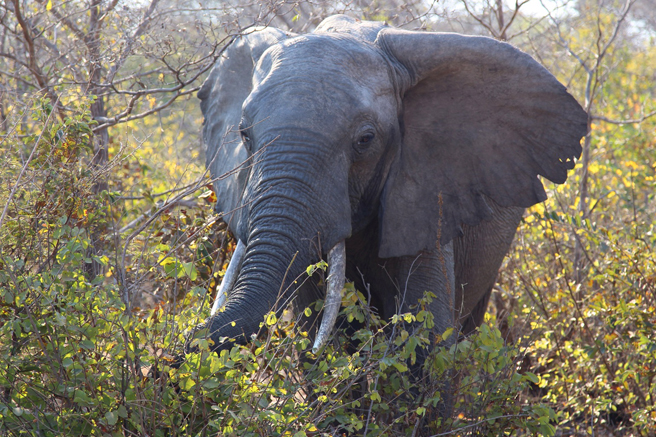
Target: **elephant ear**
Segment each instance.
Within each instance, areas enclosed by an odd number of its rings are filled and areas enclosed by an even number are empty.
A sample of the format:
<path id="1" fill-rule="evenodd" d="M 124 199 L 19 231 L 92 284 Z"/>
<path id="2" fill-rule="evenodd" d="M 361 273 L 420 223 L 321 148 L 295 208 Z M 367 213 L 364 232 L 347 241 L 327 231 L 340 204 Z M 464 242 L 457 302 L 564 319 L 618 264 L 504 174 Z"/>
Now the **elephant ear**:
<path id="1" fill-rule="evenodd" d="M 248 162 L 249 155 L 241 140 L 238 127 L 242 116 L 242 104 L 251 92 L 254 67 L 260 57 L 267 48 L 294 35 L 274 28 L 255 28 L 248 30 L 248 34 L 235 38 L 222 54 L 198 93 L 204 118 L 203 127 L 203 140 L 206 157 L 206 165 L 214 181 L 214 189 L 217 197 L 216 212 L 224 214 L 224 219 L 232 231 L 237 234 L 239 228 L 241 199 L 248 177 Z"/>
<path id="2" fill-rule="evenodd" d="M 403 143 L 385 186 L 382 199 L 380 257 L 389 257 L 416 254 L 419 250 L 435 248 L 438 237 L 443 245 L 461 233 L 460 224 L 474 226 L 491 214 L 485 198 L 489 198 L 502 206 L 528 207 L 547 198 L 538 174 L 556 183 L 563 183 L 581 152 L 580 140 L 587 132 L 587 114 L 561 83 L 533 58 L 508 44 L 488 38 L 444 33 L 414 32 L 383 28 L 375 42 L 387 53 L 400 76 L 403 107 L 402 119 Z"/>

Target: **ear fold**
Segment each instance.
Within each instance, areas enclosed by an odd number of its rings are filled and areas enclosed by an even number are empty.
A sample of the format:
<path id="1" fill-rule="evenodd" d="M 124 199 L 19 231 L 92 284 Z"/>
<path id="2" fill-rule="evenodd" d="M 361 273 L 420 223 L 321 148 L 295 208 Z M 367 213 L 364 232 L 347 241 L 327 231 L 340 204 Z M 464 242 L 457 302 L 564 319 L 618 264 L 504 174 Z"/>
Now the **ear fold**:
<path id="1" fill-rule="evenodd" d="M 500 205 L 528 207 L 547 198 L 538 174 L 556 183 L 563 183 L 581 152 L 580 140 L 587 132 L 587 115 L 578 103 L 554 77 L 530 56 L 507 44 L 489 38 L 448 34 L 382 29 L 376 42 L 391 58 L 399 73 L 400 83 L 406 82 L 403 97 L 403 144 L 385 186 L 382 200 L 380 257 L 409 255 L 435 247 L 438 236 L 443 244 L 460 234 L 460 224 L 476 225 L 491 213 L 485 199 L 490 198 Z"/>
<path id="2" fill-rule="evenodd" d="M 237 233 L 239 228 L 241 199 L 248 177 L 247 160 L 249 155 L 241 141 L 238 128 L 242 114 L 242 104 L 251 92 L 253 71 L 258 60 L 267 48 L 293 35 L 274 28 L 256 28 L 250 33 L 233 40 L 219 59 L 198 93 L 204 118 L 203 129 L 203 140 L 206 152 L 206 165 L 213 179 L 217 179 L 214 183 L 217 200 L 216 211 L 224 214 L 224 219 L 228 224 L 233 233 Z M 244 241 L 244 236 L 236 235 Z"/>

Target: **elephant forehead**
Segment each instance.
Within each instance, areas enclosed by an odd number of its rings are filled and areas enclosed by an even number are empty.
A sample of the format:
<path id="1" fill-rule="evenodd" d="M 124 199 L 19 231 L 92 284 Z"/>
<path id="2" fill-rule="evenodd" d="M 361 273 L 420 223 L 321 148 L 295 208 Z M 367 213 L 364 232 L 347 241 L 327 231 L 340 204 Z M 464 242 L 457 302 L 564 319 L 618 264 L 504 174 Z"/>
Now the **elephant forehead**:
<path id="1" fill-rule="evenodd" d="M 379 95 L 389 95 L 393 89 L 390 77 L 390 70 L 385 58 L 377 48 L 349 35 L 327 34 L 325 35 L 305 35 L 289 39 L 269 48 L 260 59 L 254 75 L 254 89 L 264 90 L 268 87 L 276 87 L 286 84 L 299 87 L 307 86 L 325 88 L 331 92 L 340 91 L 356 96 L 361 102 Z"/>

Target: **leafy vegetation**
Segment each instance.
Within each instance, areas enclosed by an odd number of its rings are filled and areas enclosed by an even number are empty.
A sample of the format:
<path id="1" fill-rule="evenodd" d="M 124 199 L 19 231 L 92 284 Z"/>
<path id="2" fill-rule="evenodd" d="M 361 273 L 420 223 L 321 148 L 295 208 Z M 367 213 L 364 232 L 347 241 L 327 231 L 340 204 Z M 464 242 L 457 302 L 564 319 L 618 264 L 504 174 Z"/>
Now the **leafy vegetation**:
<path id="1" fill-rule="evenodd" d="M 431 315 L 424 308 L 431 295 L 418 302 L 414 312 L 383 321 L 371 310 L 362 294 L 348 285 L 341 316 L 359 322 L 359 330 L 340 330 L 330 344 L 315 357 L 307 334 L 293 316 L 263 318 L 261 335 L 249 345 L 214 354 L 203 340 L 179 369 L 173 366 L 184 340 L 184 330 L 204 319 L 235 244 L 223 223 L 211 214 L 213 195 L 196 147 L 201 118 L 195 101 L 186 97 L 200 84 L 197 78 L 240 25 L 231 19 L 215 30 L 203 17 L 187 30 L 159 40 L 138 25 L 155 26 L 163 34 L 198 13 L 218 10 L 181 8 L 170 14 L 143 6 L 141 22 L 111 2 L 44 2 L 3 4 L 0 92 L 0 356 L 0 435 L 290 435 L 413 435 L 417 433 L 489 435 L 656 435 L 656 201 L 654 31 L 649 10 L 639 2 L 578 2 L 556 4 L 541 16 L 490 6 L 489 2 L 456 2 L 460 9 L 432 11 L 414 2 L 398 16 L 390 16 L 394 1 L 350 11 L 398 23 L 421 21 L 426 27 L 484 33 L 509 40 L 535 55 L 560 78 L 589 110 L 591 132 L 584 144 L 587 152 L 565 185 L 549 187 L 550 199 L 527 212 L 500 276 L 487 320 L 474 335 L 443 348 L 433 348 Z M 311 3 L 284 10 L 274 9 L 261 16 L 291 27 L 311 22 Z M 454 409 L 449 420 L 439 418 L 444 387 L 452 382 Z M 433 349 L 425 365 L 429 378 L 419 379 L 415 359 Z M 90 78 L 113 71 L 125 80 L 97 82 Z M 233 12 L 245 22 L 255 21 L 253 9 Z M 87 33 L 112 50 L 94 52 Z M 309 318 L 321 309 L 320 301 L 303 313 Z M 108 120 L 128 109 L 139 116 Z M 97 70 L 87 55 L 104 56 Z M 92 11 L 102 6 L 107 14 L 102 21 Z M 326 268 L 322 263 L 308 268 L 308 275 Z M 137 35 L 130 50 L 126 47 L 126 35 Z M 184 59 L 183 43 L 191 43 L 189 58 Z M 448 330 L 441 338 L 454 340 L 455 333 Z M 340 11 L 327 7 L 316 14 Z M 100 22 L 104 33 L 92 33 Z M 60 57 L 51 56 L 56 42 Z"/>

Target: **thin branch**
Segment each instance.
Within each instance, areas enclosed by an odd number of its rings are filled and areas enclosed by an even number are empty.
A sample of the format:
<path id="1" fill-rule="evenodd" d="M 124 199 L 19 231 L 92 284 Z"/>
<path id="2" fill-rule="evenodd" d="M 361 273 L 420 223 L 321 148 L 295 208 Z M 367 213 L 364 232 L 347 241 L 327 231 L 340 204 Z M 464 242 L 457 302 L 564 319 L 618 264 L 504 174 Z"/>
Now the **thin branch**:
<path id="1" fill-rule="evenodd" d="M 101 22 L 103 20 L 107 17 L 109 13 L 113 11 L 117 5 L 119 1 L 120 0 L 112 0 L 110 4 L 107 7 L 102 13 L 100 18 Z"/>
<path id="2" fill-rule="evenodd" d="M 157 209 L 166 209 L 176 207 L 194 208 L 199 206 L 199 204 L 193 200 L 181 199 L 168 202 L 159 202 L 156 206 Z M 133 228 L 146 218 L 151 215 L 148 213 L 144 213 L 139 216 L 118 230 L 117 233 L 121 234 Z"/>
<path id="3" fill-rule="evenodd" d="M 547 16 L 549 17 L 551 21 L 554 25 L 558 36 L 559 43 L 568 53 L 570 55 L 575 58 L 584 69 L 587 74 L 591 74 L 592 70 L 588 67 L 586 62 L 576 53 L 572 50 L 568 43 L 563 36 L 560 27 L 560 23 L 552 14 L 551 10 L 546 6 L 542 0 L 540 0 L 540 3 L 547 12 Z"/>
<path id="4" fill-rule="evenodd" d="M 508 41 L 510 41 L 519 36 L 526 34 L 530 31 L 532 30 L 540 24 L 547 17 L 545 16 L 531 22 L 526 28 L 522 29 L 508 37 Z"/>
<path id="5" fill-rule="evenodd" d="M 501 35 L 505 35 L 507 31 L 512 24 L 516 18 L 521 7 L 525 4 L 529 2 L 531 0 L 524 0 L 520 2 L 519 0 L 516 0 L 515 5 L 512 16 L 510 18 L 507 23 L 501 30 Z M 510 38 L 506 38 L 507 41 Z"/>
<path id="6" fill-rule="evenodd" d="M 131 298 L 129 288 L 127 284 L 126 277 L 125 268 L 124 268 L 127 255 L 127 251 L 131 241 L 135 238 L 165 211 L 172 205 L 184 199 L 187 195 L 191 194 L 205 185 L 202 175 L 190 188 L 182 192 L 170 200 L 164 203 L 140 226 L 127 237 L 124 244 L 119 272 L 121 285 L 123 289 L 122 298 L 128 312 L 131 310 Z"/>
<path id="7" fill-rule="evenodd" d="M 195 92 L 201 88 L 198 86 L 188 90 L 182 91 L 177 93 L 164 103 L 149 110 L 130 116 L 133 107 L 129 107 L 124 111 L 116 116 L 107 118 L 103 117 L 98 117 L 96 118 L 101 124 L 93 129 L 94 132 L 97 132 L 108 127 L 138 119 L 140 119 L 158 112 L 168 107 L 176 100 L 181 97 Z"/>
<path id="8" fill-rule="evenodd" d="M 82 41 L 84 41 L 86 36 L 85 33 L 80 30 L 75 23 L 70 20 L 67 16 L 63 15 L 59 12 L 58 8 L 53 5 L 49 11 L 57 20 L 63 24 L 76 35 L 76 37 Z M 45 0 L 35 0 L 42 6 L 44 6 Z"/>
<path id="9" fill-rule="evenodd" d="M 8 210 L 10 204 L 19 186 L 21 180 L 30 163 L 32 160 L 44 133 L 47 129 L 44 128 L 35 142 L 32 150 L 27 160 L 23 166 L 9 195 L 2 213 L 0 216 L 0 229 L 1 229 Z M 47 126 L 54 111 L 54 110 L 49 113 L 44 126 Z M 55 105 L 59 102 L 55 102 Z"/>
<path id="10" fill-rule="evenodd" d="M 153 198 L 165 196 L 174 193 L 185 190 L 192 186 L 196 185 L 197 181 L 193 182 L 193 183 L 180 187 L 167 190 L 160 193 L 151 194 L 150 197 Z M 142 200 L 148 198 L 145 196 L 118 196 L 113 199 L 120 200 Z M 207 182 L 209 184 L 216 180 L 220 180 L 222 178 L 217 178 Z"/>
<path id="11" fill-rule="evenodd" d="M 181 91 L 184 87 L 194 82 L 207 71 L 212 68 L 215 62 L 209 62 L 188 80 L 180 82 L 177 86 L 169 88 L 160 88 L 149 90 L 143 90 L 135 93 L 127 108 L 119 114 L 112 117 L 97 117 L 96 119 L 101 124 L 93 129 L 96 132 L 108 127 L 142 118 L 157 112 L 168 107 L 178 98 L 192 93 L 200 89 L 200 85 L 189 90 Z M 134 115 L 130 116 L 137 99 L 142 96 L 148 94 L 170 92 L 174 92 L 179 91 L 166 102 L 147 111 Z M 232 40 L 237 37 L 245 34 L 247 28 L 236 34 L 226 37 L 220 42 L 223 42 L 230 38 Z M 223 46 L 219 53 L 212 57 L 217 60 L 229 45 L 229 43 Z M 116 90 L 118 94 L 130 94 L 133 92 L 123 92 Z"/>
<path id="12" fill-rule="evenodd" d="M 601 64 L 601 60 L 605 55 L 607 51 L 610 47 L 614 41 L 618 34 L 620 29 L 630 10 L 632 5 L 634 4 L 636 0 L 626 0 L 623 10 L 620 17 L 616 23 L 613 32 L 611 36 L 604 46 L 597 59 L 597 65 Z"/>
<path id="13" fill-rule="evenodd" d="M 507 418 L 530 417 L 526 414 L 520 414 L 516 415 L 502 415 L 485 419 L 471 424 L 466 426 L 442 433 L 432 435 L 429 437 L 437 437 L 456 434 L 459 434 L 462 430 L 480 425 L 486 423 L 491 420 L 495 420 L 505 418 Z"/>
<path id="14" fill-rule="evenodd" d="M 162 67 L 158 67 L 144 72 L 134 73 L 128 76 L 123 77 L 119 79 L 115 79 L 112 83 L 97 83 L 93 82 L 91 83 L 94 87 L 99 88 L 111 88 L 119 84 L 139 79 L 139 78 L 151 76 L 155 74 L 160 73 L 167 70 Z M 75 84 L 75 82 L 61 82 L 64 84 Z M 125 93 L 124 91 L 116 90 L 117 93 Z"/>
<path id="15" fill-rule="evenodd" d="M 470 10 L 466 0 L 462 0 L 463 6 L 464 4 L 465 9 L 469 15 L 486 29 L 496 38 L 497 36 L 495 29 L 488 24 L 484 22 L 482 18 L 480 18 Z"/>
<path id="16" fill-rule="evenodd" d="M 34 87 L 32 88 L 38 89 L 39 88 L 38 84 L 36 84 L 25 79 L 17 75 L 12 72 L 4 70 L 0 70 L 0 75 L 4 76 L 5 77 L 10 77 L 15 80 L 23 83 L 29 87 Z M 3 57 L 2 53 L 1 55 L 0 53 L 0 57 Z"/>
<path id="17" fill-rule="evenodd" d="M 110 69 L 107 75 L 107 82 L 112 82 L 114 77 L 132 52 L 133 45 L 138 38 L 143 34 L 146 29 L 148 24 L 151 20 L 151 16 L 160 0 L 151 0 L 150 4 L 145 11 L 137 28 L 132 35 L 126 39 L 125 47 L 118 60 Z"/>
<path id="18" fill-rule="evenodd" d="M 640 118 L 636 119 L 627 119 L 623 120 L 611 119 L 604 116 L 598 115 L 593 115 L 590 117 L 594 120 L 604 121 L 608 123 L 620 125 L 629 124 L 637 124 L 641 123 L 650 118 L 656 115 L 656 111 L 654 111 L 648 114 L 647 114 Z"/>
<path id="19" fill-rule="evenodd" d="M 34 45 L 34 41 L 31 34 L 30 29 L 22 14 L 20 6 L 19 0 L 13 0 L 14 6 L 14 14 L 21 28 L 23 36 L 23 41 L 26 46 L 28 54 L 29 62 L 27 66 L 35 77 L 40 87 L 44 89 L 47 87 L 47 83 L 36 61 L 36 51 Z"/>

